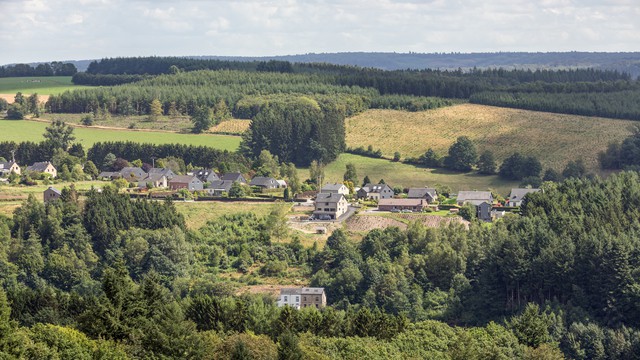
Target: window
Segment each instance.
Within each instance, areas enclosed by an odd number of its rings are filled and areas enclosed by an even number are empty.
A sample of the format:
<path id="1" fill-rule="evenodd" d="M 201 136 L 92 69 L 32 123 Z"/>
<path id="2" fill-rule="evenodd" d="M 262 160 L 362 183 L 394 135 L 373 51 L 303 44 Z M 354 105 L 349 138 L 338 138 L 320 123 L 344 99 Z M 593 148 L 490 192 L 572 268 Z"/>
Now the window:
<path id="1" fill-rule="evenodd" d="M 299 302 L 299 296 L 296 296 L 296 302 Z"/>
<path id="2" fill-rule="evenodd" d="M 316 296 L 315 301 L 321 301 L 318 299 L 320 298 Z"/>
<path id="3" fill-rule="evenodd" d="M 284 302 L 287 302 L 288 301 L 288 297 L 286 296 L 284 296 Z"/>
<path id="4" fill-rule="evenodd" d="M 304 296 L 303 299 L 303 301 L 307 301 L 306 296 Z"/>

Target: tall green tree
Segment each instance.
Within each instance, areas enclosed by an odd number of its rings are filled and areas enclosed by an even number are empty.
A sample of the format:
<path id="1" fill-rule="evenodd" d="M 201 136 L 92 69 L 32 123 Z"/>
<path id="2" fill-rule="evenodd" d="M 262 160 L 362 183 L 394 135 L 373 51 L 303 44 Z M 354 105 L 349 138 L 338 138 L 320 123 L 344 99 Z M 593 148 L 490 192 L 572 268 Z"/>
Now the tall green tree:
<path id="1" fill-rule="evenodd" d="M 213 125 L 213 121 L 211 111 L 209 108 L 202 106 L 196 109 L 191 117 L 191 120 L 193 124 L 192 132 L 196 133 L 200 133 L 209 129 Z"/>
<path id="2" fill-rule="evenodd" d="M 347 163 L 346 166 L 346 171 L 343 176 L 343 180 L 345 181 L 349 181 L 354 184 L 358 184 L 358 178 L 356 168 L 354 164 L 352 163 Z"/>
<path id="3" fill-rule="evenodd" d="M 54 148 L 62 149 L 66 151 L 74 140 L 75 140 L 75 136 L 73 134 L 73 127 L 60 120 L 54 120 L 50 125 L 46 127 L 43 137 L 47 140 L 52 144 Z"/>
<path id="4" fill-rule="evenodd" d="M 444 162 L 446 167 L 458 171 L 468 172 L 472 170 L 478 159 L 477 151 L 475 146 L 469 138 L 465 136 L 460 136 L 456 141 L 449 149 L 448 154 Z"/>

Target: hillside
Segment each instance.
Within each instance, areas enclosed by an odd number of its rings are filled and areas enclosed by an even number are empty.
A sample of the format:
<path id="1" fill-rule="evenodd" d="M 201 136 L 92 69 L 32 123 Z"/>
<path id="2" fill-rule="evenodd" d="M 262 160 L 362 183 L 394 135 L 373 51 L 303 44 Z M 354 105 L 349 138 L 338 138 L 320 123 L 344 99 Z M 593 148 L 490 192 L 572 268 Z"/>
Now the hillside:
<path id="1" fill-rule="evenodd" d="M 419 156 L 431 147 L 441 155 L 445 155 L 449 146 L 460 136 L 468 136 L 474 141 L 480 151 L 491 150 L 500 161 L 516 151 L 538 157 L 545 167 L 551 167 L 561 170 L 567 162 L 581 157 L 591 170 L 598 170 L 597 153 L 605 149 L 609 142 L 626 137 L 629 133 L 628 127 L 636 122 L 631 121 L 548 113 L 495 107 L 471 104 L 461 104 L 454 106 L 420 112 L 406 112 L 390 110 L 370 110 L 346 120 L 346 146 L 353 147 L 372 145 L 376 149 L 381 149 L 384 155 L 392 157 L 395 151 L 399 151 L 403 158 Z"/>

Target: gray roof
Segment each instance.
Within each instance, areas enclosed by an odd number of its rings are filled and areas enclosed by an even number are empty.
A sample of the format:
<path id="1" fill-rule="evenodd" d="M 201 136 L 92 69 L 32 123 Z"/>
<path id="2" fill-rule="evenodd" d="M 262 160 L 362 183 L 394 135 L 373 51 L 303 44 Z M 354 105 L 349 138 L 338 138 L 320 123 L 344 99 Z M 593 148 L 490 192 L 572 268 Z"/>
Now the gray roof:
<path id="1" fill-rule="evenodd" d="M 113 172 L 101 172 L 98 176 L 98 178 L 108 178 L 112 177 L 115 173 Z"/>
<path id="2" fill-rule="evenodd" d="M 301 290 L 301 294 L 304 295 L 319 295 L 323 293 L 325 291 L 323 287 L 303 287 Z"/>
<path id="3" fill-rule="evenodd" d="M 510 202 L 511 201 L 521 201 L 524 197 L 526 194 L 538 192 L 541 190 L 537 188 L 512 188 L 509 197 Z"/>
<path id="4" fill-rule="evenodd" d="M 278 187 L 279 185 L 277 181 L 273 178 L 269 177 L 265 177 L 257 176 L 252 179 L 250 183 L 251 186 L 261 186 L 265 187 L 272 186 Z"/>
<path id="5" fill-rule="evenodd" d="M 10 161 L 8 162 L 0 162 L 0 169 L 8 169 L 12 167 L 14 163 L 15 165 L 16 163 L 17 162 Z"/>
<path id="6" fill-rule="evenodd" d="M 467 202 L 478 201 L 482 202 L 483 201 L 492 202 L 493 198 L 490 191 L 460 191 L 457 196 L 457 202 Z"/>
<path id="7" fill-rule="evenodd" d="M 364 187 L 360 188 L 368 193 L 378 193 L 382 192 L 385 188 L 389 188 L 387 189 L 392 190 L 387 184 L 370 184 L 372 183 L 362 186 Z"/>
<path id="8" fill-rule="evenodd" d="M 334 183 L 336 184 L 326 184 L 322 187 L 322 191 L 337 191 L 341 189 L 343 187 L 347 187 L 343 184 L 339 183 Z"/>
<path id="9" fill-rule="evenodd" d="M 141 178 L 145 176 L 146 172 L 139 167 L 125 167 L 118 172 L 121 177 L 126 179 L 130 178 L 132 173 L 136 178 Z"/>
<path id="10" fill-rule="evenodd" d="M 45 171 L 49 164 L 51 164 L 51 163 L 47 161 L 45 162 L 37 162 L 32 165 L 27 167 L 27 171 L 43 172 Z"/>
<path id="11" fill-rule="evenodd" d="M 408 198 L 424 198 L 428 194 L 433 199 L 437 198 L 437 193 L 435 188 L 410 188 L 408 191 Z"/>
<path id="12" fill-rule="evenodd" d="M 165 178 L 168 177 L 164 174 L 160 173 L 150 173 L 140 181 L 145 182 L 149 182 L 162 181 L 162 178 L 165 177 Z"/>
<path id="13" fill-rule="evenodd" d="M 239 181 L 242 179 L 244 179 L 244 177 L 241 173 L 235 172 L 233 173 L 228 173 L 221 176 L 220 179 L 223 180 Z"/>
<path id="14" fill-rule="evenodd" d="M 204 182 L 208 181 L 212 181 L 220 179 L 218 175 L 211 169 L 200 169 L 192 171 L 194 172 L 192 173 L 202 181 Z"/>
<path id="15" fill-rule="evenodd" d="M 49 188 L 45 190 L 45 192 L 47 191 L 51 191 L 59 195 L 61 195 L 61 191 L 53 187 L 49 187 Z"/>
<path id="16" fill-rule="evenodd" d="M 228 192 L 231 188 L 234 182 L 230 180 L 214 180 L 209 184 L 208 189 L 221 190 Z"/>
<path id="17" fill-rule="evenodd" d="M 201 182 L 197 177 L 190 175 L 180 175 L 171 179 L 170 183 L 189 183 L 193 181 L 196 181 Z"/>
<path id="18" fill-rule="evenodd" d="M 280 291 L 280 295 L 300 295 L 302 289 L 300 288 L 282 288 Z"/>
<path id="19" fill-rule="evenodd" d="M 319 193 L 316 197 L 316 202 L 322 202 L 337 203 L 342 199 L 344 198 L 344 195 L 337 193 Z"/>
<path id="20" fill-rule="evenodd" d="M 150 174 L 158 174 L 166 176 L 167 178 L 171 178 L 176 176 L 176 175 L 171 169 L 165 168 L 152 168 L 147 172 Z"/>

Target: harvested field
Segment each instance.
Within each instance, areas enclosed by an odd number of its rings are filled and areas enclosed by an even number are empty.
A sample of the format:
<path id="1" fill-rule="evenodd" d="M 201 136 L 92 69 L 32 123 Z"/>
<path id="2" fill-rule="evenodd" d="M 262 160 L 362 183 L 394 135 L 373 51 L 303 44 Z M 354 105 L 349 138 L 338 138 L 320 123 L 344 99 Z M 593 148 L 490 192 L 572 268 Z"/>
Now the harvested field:
<path id="1" fill-rule="evenodd" d="M 230 120 L 224 121 L 219 124 L 212 127 L 206 132 L 210 133 L 223 134 L 240 135 L 246 131 L 249 127 L 251 120 L 232 119 Z"/>
<path id="2" fill-rule="evenodd" d="M 15 94 L 0 94 L 0 98 L 4 99 L 5 100 L 10 104 L 14 102 L 15 98 Z M 48 101 L 49 97 L 49 95 L 38 95 L 39 101 L 44 104 Z M 26 97 L 30 96 L 32 94 L 22 94 Z"/>
<path id="3" fill-rule="evenodd" d="M 428 227 L 436 227 L 445 226 L 451 223 L 461 223 L 467 228 L 469 224 L 468 222 L 459 217 L 445 217 L 433 215 L 413 214 L 387 214 L 383 215 L 357 215 L 347 220 L 346 227 L 348 231 L 357 232 L 367 232 L 376 229 L 383 229 L 389 227 L 396 226 L 403 230 L 407 228 L 409 224 L 415 221 L 420 222 Z"/>

